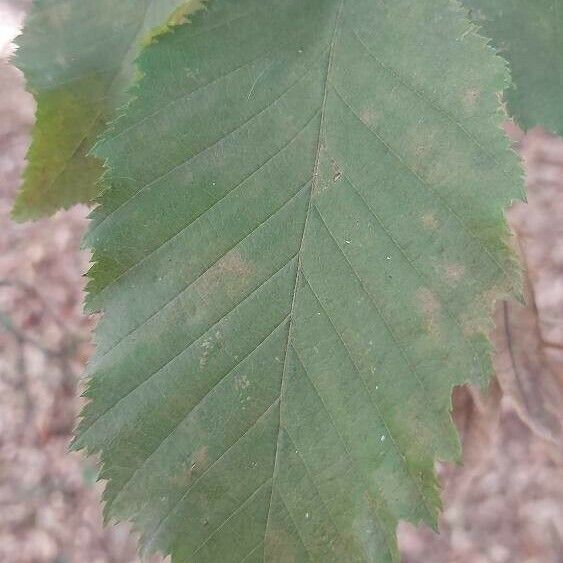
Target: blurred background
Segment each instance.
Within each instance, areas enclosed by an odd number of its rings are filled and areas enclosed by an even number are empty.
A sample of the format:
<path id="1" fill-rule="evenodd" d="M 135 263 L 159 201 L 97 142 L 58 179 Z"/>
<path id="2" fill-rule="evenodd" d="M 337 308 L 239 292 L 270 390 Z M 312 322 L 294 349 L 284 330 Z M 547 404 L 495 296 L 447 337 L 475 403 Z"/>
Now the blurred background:
<path id="1" fill-rule="evenodd" d="M 26 91 L 21 73 L 9 65 L 11 42 L 23 22 L 30 0 L 0 0 L 0 563 L 131 563 L 137 561 L 134 539 L 126 525 L 102 527 L 101 483 L 97 483 L 95 463 L 67 450 L 80 403 L 81 375 L 92 349 L 90 333 L 95 320 L 82 315 L 84 277 L 90 256 L 80 248 L 80 238 L 86 227 L 88 208 L 78 207 L 48 219 L 22 225 L 11 222 L 9 214 L 20 180 L 34 114 L 34 101 Z M 537 129 L 525 134 L 508 122 L 505 127 L 523 161 L 529 202 L 516 204 L 506 214 L 515 234 L 514 244 L 526 269 L 526 305 L 499 302 L 495 315 L 495 375 L 485 396 L 468 389 L 455 389 L 453 416 L 462 437 L 465 456 L 463 466 L 437 465 L 442 484 L 444 509 L 438 536 L 429 530 L 402 524 L 398 535 L 405 563 L 563 563 L 563 141 Z"/>

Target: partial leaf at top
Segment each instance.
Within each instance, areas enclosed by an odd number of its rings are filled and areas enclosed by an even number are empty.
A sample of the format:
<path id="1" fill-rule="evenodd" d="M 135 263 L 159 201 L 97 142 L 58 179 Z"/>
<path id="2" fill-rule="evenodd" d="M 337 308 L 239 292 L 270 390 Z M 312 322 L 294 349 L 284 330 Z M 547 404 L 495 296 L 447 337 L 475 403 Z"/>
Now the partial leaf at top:
<path id="1" fill-rule="evenodd" d="M 180 23 L 186 15 L 201 5 L 199 0 L 34 0 L 25 28 L 18 41 L 19 48 L 14 63 L 24 72 L 29 90 L 35 95 L 37 103 L 37 118 L 22 187 L 14 206 L 14 217 L 20 220 L 40 217 L 77 203 L 88 203 L 100 190 L 98 182 L 103 164 L 87 155 L 97 137 L 109 120 L 114 119 L 117 108 L 127 101 L 126 90 L 134 76 L 134 61 L 143 42 L 148 42 L 152 34 L 166 31 L 166 25 Z"/>
<path id="2" fill-rule="evenodd" d="M 107 517 L 134 520 L 145 549 L 171 553 L 174 562 L 397 561 L 395 529 L 399 519 L 434 523 L 439 505 L 434 460 L 457 458 L 459 445 L 449 414 L 451 386 L 467 381 L 482 385 L 489 376 L 489 313 L 493 300 L 519 284 L 516 269 L 507 247 L 503 208 L 522 193 L 519 166 L 502 133 L 498 94 L 505 85 L 506 68 L 450 0 L 285 0 L 213 0 L 207 10 L 145 50 L 138 63 L 144 76 L 135 89 L 135 99 L 95 150 L 107 163 L 108 190 L 103 194 L 87 238 L 95 252 L 88 307 L 105 313 L 97 331 L 97 351 L 89 369 L 91 379 L 76 445 L 101 454 Z"/>
<path id="3" fill-rule="evenodd" d="M 462 0 L 469 9 L 472 19 L 482 27 L 485 35 L 491 38 L 493 46 L 509 61 L 513 81 L 506 93 L 510 113 L 520 125 L 526 129 L 540 125 L 556 133 L 563 135 L 563 39 L 563 0 Z"/>

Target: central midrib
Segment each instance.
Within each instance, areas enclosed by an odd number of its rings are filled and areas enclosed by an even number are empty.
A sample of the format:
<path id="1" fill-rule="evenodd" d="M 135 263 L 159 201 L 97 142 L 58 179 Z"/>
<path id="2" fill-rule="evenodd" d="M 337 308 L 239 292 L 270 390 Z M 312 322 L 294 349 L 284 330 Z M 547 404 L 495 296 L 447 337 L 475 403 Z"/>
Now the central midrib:
<path id="1" fill-rule="evenodd" d="M 288 354 L 293 333 L 295 304 L 298 288 L 302 273 L 302 250 L 307 230 L 307 226 L 312 206 L 313 195 L 315 191 L 315 185 L 318 180 L 322 145 L 322 138 L 324 131 L 329 80 L 329 76 L 331 72 L 334 51 L 338 29 L 341 21 L 345 0 L 340 0 L 335 18 L 329 46 L 324 82 L 318 140 L 317 141 L 315 161 L 311 180 L 307 211 L 305 217 L 301 238 L 298 248 L 296 272 L 292 299 L 289 316 L 289 326 L 284 356 L 284 361 L 281 378 L 278 410 L 279 408 L 278 431 L 273 470 L 271 491 L 267 513 L 266 524 L 264 531 L 264 561 L 266 552 L 266 541 L 270 520 L 272 502 L 279 464 L 280 439 L 284 427 L 282 423 L 282 415 Z"/>

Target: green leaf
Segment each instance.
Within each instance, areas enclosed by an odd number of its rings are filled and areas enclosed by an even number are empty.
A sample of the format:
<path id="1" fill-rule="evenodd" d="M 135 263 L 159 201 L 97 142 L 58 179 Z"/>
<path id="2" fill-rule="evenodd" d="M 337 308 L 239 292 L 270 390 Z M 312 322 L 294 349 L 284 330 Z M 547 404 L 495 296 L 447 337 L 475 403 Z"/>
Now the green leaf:
<path id="1" fill-rule="evenodd" d="M 483 29 L 483 33 L 492 39 L 492 44 L 510 63 L 513 83 L 507 90 L 506 94 L 509 111 L 520 125 L 526 129 L 539 125 L 559 134 L 563 134 L 563 105 L 561 101 L 563 97 L 563 3 L 559 0 L 462 0 L 470 10 L 470 15 Z"/>
<path id="2" fill-rule="evenodd" d="M 434 524 L 440 503 L 434 462 L 459 458 L 459 443 L 449 415 L 451 387 L 467 381 L 484 385 L 490 373 L 488 333 L 491 302 L 519 284 L 517 268 L 507 246 L 503 207 L 521 194 L 520 168 L 502 133 L 498 95 L 506 81 L 505 65 L 475 32 L 458 5 L 447 0 L 307 0 L 214 0 L 187 25 L 178 28 L 144 51 L 138 62 L 143 75 L 132 103 L 95 150 L 108 163 L 107 184 L 87 238 L 94 251 L 89 309 L 103 312 L 83 417 L 74 446 L 101 453 L 107 518 L 134 520 L 145 550 L 172 553 L 174 562 L 397 561 L 395 529 L 399 519 Z"/>
<path id="3" fill-rule="evenodd" d="M 98 183 L 103 164 L 87 155 L 96 139 L 109 120 L 114 119 L 117 108 L 128 100 L 126 90 L 133 80 L 135 59 L 143 41 L 148 42 L 155 33 L 163 33 L 169 25 L 176 25 L 202 4 L 199 0 L 122 0 L 117 3 L 111 0 L 35 0 L 22 35 L 18 40 L 19 49 L 14 62 L 25 74 L 28 89 L 34 94 L 37 102 L 37 119 L 23 184 L 14 207 L 13 216 L 19 220 L 34 219 L 77 204 L 89 202 L 100 190 Z"/>

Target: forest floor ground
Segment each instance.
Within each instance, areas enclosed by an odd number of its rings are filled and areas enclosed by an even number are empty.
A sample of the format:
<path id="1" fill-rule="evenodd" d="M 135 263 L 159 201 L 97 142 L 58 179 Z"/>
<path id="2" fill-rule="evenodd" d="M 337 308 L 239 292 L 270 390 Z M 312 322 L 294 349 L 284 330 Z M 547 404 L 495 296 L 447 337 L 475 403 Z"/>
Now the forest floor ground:
<path id="1" fill-rule="evenodd" d="M 82 315 L 84 274 L 89 262 L 88 252 L 80 249 L 80 238 L 86 227 L 88 210 L 84 207 L 58 213 L 55 217 L 20 226 L 10 220 L 9 213 L 20 179 L 34 113 L 33 99 L 25 92 L 21 74 L 8 65 L 9 43 L 19 26 L 30 0 L 0 0 L 0 560 L 12 563 L 136 563 L 135 543 L 126 525 L 103 527 L 101 512 L 102 483 L 96 483 L 95 463 L 67 450 L 80 402 L 81 375 L 92 349 L 90 332 L 96 320 Z M 514 242 L 527 269 L 526 288 L 527 305 L 498 303 L 494 334 L 496 372 L 487 395 L 460 388 L 454 394 L 454 416 L 464 443 L 464 462 L 462 466 L 439 465 L 444 507 L 439 536 L 427 529 L 402 524 L 398 535 L 405 563 L 563 563 L 563 451 L 562 447 L 563 383 L 563 141 L 536 130 L 524 135 L 513 126 L 506 127 L 525 163 L 528 204 L 516 204 L 507 215 L 515 233 Z"/>

